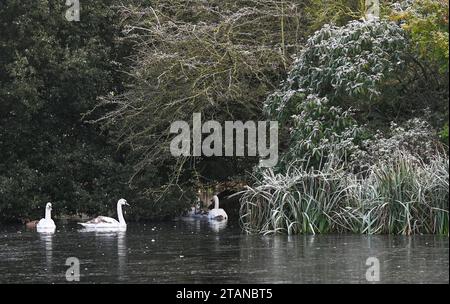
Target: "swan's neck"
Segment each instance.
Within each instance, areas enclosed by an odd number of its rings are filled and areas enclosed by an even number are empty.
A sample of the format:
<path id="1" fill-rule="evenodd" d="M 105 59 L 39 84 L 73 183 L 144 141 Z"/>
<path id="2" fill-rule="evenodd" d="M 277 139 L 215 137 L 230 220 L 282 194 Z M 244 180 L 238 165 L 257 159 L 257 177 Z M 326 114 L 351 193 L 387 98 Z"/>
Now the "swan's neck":
<path id="1" fill-rule="evenodd" d="M 51 210 L 50 208 L 46 208 L 45 215 L 45 220 L 47 220 L 47 221 L 51 219 Z"/>
<path id="2" fill-rule="evenodd" d="M 219 209 L 219 200 L 217 196 L 215 196 L 214 199 L 214 209 Z"/>
<path id="3" fill-rule="evenodd" d="M 125 225 L 126 223 L 124 217 L 123 218 L 122 206 L 121 204 L 117 204 L 117 212 L 120 225 L 121 224 Z"/>

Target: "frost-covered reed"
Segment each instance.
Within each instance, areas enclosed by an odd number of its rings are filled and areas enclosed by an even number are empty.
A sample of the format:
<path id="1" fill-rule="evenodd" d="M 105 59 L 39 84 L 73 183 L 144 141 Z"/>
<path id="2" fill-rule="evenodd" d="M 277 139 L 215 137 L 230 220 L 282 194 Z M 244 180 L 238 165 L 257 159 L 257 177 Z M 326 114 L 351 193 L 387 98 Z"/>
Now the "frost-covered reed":
<path id="1" fill-rule="evenodd" d="M 449 160 L 447 155 L 437 155 L 426 163 L 408 153 L 398 152 L 390 160 L 375 164 L 363 174 L 350 173 L 339 166 L 330 163 L 319 170 L 305 169 L 306 166 L 291 165 L 286 174 L 275 174 L 271 168 L 259 173 L 255 184 L 244 191 L 241 198 L 241 214 L 240 221 L 244 230 L 249 233 L 283 233 L 292 234 L 307 233 L 312 234 L 329 233 L 400 234 L 406 235 L 415 234 L 449 234 Z"/>

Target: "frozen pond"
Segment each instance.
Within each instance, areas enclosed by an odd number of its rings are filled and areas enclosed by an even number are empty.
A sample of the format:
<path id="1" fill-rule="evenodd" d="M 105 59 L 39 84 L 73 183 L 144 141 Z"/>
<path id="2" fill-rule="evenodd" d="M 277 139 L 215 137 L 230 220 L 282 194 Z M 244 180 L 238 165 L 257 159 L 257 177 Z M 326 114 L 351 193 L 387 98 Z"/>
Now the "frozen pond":
<path id="1" fill-rule="evenodd" d="M 39 234 L 19 226 L 0 226 L 0 283 L 66 283 L 66 258 L 75 257 L 80 261 L 80 283 L 366 283 L 367 258 L 376 257 L 380 264 L 380 283 L 449 283 L 449 238 L 445 236 L 415 236 L 411 237 L 395 236 L 327 235 L 311 236 L 249 236 L 242 233 L 237 226 L 219 227 L 198 221 L 179 221 L 162 223 L 129 224 L 127 232 L 80 232 L 77 225 L 57 223 L 58 229 L 54 235 Z"/>

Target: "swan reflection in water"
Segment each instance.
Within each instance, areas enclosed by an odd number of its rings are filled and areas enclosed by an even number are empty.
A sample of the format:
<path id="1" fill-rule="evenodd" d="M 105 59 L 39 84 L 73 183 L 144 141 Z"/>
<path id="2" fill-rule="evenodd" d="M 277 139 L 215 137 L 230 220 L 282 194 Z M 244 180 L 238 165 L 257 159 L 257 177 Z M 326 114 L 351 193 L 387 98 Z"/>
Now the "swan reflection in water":
<path id="1" fill-rule="evenodd" d="M 102 243 L 103 241 L 110 242 L 116 239 L 117 241 L 117 246 L 118 268 L 118 276 L 120 281 L 126 279 L 127 265 L 127 256 L 128 250 L 126 240 L 126 228 L 124 229 L 92 228 L 83 228 L 78 231 L 84 233 L 90 233 L 94 234 L 96 239 L 96 243 Z"/>
<path id="2" fill-rule="evenodd" d="M 38 233 L 41 243 L 45 249 L 46 270 L 50 272 L 51 272 L 52 268 L 53 250 L 53 244 L 54 232 L 40 232 Z"/>
<path id="3" fill-rule="evenodd" d="M 223 230 L 227 227 L 227 221 L 209 221 L 209 227 L 215 232 L 219 232 Z"/>
<path id="4" fill-rule="evenodd" d="M 196 232 L 204 232 L 204 227 L 208 227 L 214 232 L 219 232 L 225 229 L 227 226 L 228 221 L 225 220 L 221 221 L 213 220 L 209 220 L 205 218 L 199 219 L 201 218 L 184 217 L 186 218 L 181 218 L 180 221 L 182 223 L 191 229 Z"/>

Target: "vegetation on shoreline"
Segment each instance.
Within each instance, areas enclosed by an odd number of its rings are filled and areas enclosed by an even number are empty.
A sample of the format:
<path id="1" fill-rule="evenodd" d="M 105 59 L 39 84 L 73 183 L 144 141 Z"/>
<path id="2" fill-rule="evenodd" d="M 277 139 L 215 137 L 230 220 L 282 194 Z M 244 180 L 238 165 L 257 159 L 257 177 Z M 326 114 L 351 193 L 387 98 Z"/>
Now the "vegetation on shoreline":
<path id="1" fill-rule="evenodd" d="M 448 79 L 448 66 L 444 65 L 446 51 L 424 52 L 423 48 L 431 47 L 433 35 L 420 35 L 420 29 L 415 29 L 412 35 L 396 24 L 385 20 L 353 21 L 339 27 L 325 25 L 309 39 L 304 50 L 300 53 L 281 88 L 268 97 L 265 104 L 268 115 L 282 122 L 287 138 L 286 148 L 278 166 L 273 169 L 256 169 L 256 183 L 242 193 L 241 225 L 248 233 L 317 233 L 338 232 L 403 234 L 408 235 L 418 233 L 449 234 L 448 171 L 448 144 L 444 124 L 448 119 L 448 86 L 443 85 Z M 448 35 L 448 17 L 447 28 L 441 28 L 440 37 Z M 435 3 L 432 7 L 442 15 L 442 6 Z M 419 22 L 409 22 L 424 31 Z M 437 108 L 447 110 L 440 115 L 436 112 Z M 411 4 L 416 10 L 421 1 Z M 433 80 L 429 76 L 434 72 L 438 77 Z M 426 95 L 434 97 L 426 104 Z M 409 20 L 416 18 L 405 14 Z M 425 69 L 426 61 L 431 63 Z"/>
<path id="2" fill-rule="evenodd" d="M 133 204 L 128 217 L 135 220 L 173 217 L 195 201 L 196 190 L 203 185 L 233 180 L 245 181 L 250 187 L 242 193 L 241 223 L 245 231 L 253 233 L 313 233 L 342 232 L 407 234 L 418 233 L 448 234 L 448 165 L 448 2 L 441 0 L 381 1 L 381 20 L 363 21 L 364 0 L 259 0 L 201 1 L 175 0 L 82 2 L 81 22 L 69 22 L 64 18 L 65 4 L 60 1 L 4 0 L 0 7 L 0 222 L 24 220 L 40 217 L 45 202 L 52 200 L 56 216 L 108 212 L 121 196 Z M 197 157 L 175 158 L 169 152 L 169 125 L 176 120 L 191 121 L 192 112 L 201 112 L 204 120 L 277 120 L 280 124 L 280 162 L 274 169 L 266 170 L 256 167 L 258 159 L 250 157 L 223 158 Z"/>
<path id="3" fill-rule="evenodd" d="M 152 2 L 152 6 L 129 5 L 121 9 L 126 19 L 126 37 L 139 46 L 133 58 L 130 71 L 132 86 L 123 94 L 103 97 L 96 109 L 113 108 L 104 115 L 97 115 L 95 110 L 88 116 L 95 122 L 115 132 L 118 144 L 130 147 L 130 154 L 135 160 L 135 171 L 130 180 L 147 200 L 163 205 L 177 193 L 177 200 L 185 202 L 187 207 L 195 194 L 196 185 L 238 179 L 246 175 L 259 160 L 255 158 L 201 157 L 172 157 L 169 148 L 173 136 L 169 136 L 170 125 L 175 121 L 185 121 L 192 124 L 192 113 L 202 113 L 202 120 L 231 121 L 263 120 L 262 102 L 286 75 L 292 56 L 300 50 L 304 37 L 306 22 L 301 2 L 293 0 L 284 1 L 262 0 L 230 1 L 214 0 L 208 1 L 158 0 Z"/>
<path id="4" fill-rule="evenodd" d="M 0 205 L 0 221 L 24 221 L 42 217 L 46 202 L 52 201 L 55 214 L 96 213 L 111 209 L 107 204 L 117 201 L 116 197 L 131 195 L 123 177 L 131 173 L 131 168 L 127 163 L 124 151 L 111 144 L 108 133 L 100 130 L 97 126 L 86 124 L 82 119 L 82 113 L 91 109 L 95 104 L 98 96 L 122 90 L 124 78 L 120 71 L 125 57 L 129 52 L 129 47 L 118 40 L 120 30 L 119 17 L 113 6 L 116 1 L 83 1 L 82 6 L 82 22 L 68 22 L 64 17 L 67 7 L 64 1 L 5 0 L 0 2 Z"/>
<path id="5" fill-rule="evenodd" d="M 335 163 L 329 163 L 318 170 L 292 163 L 285 173 L 276 173 L 271 169 L 262 172 L 254 184 L 243 192 L 240 221 L 245 232 L 252 233 L 285 233 L 289 234 L 308 233 L 314 234 L 329 233 L 398 234 L 449 234 L 448 200 L 449 196 L 449 156 L 436 155 L 429 163 L 425 163 L 406 152 L 398 152 L 388 161 L 384 161 L 373 166 L 362 174 L 356 174 L 346 171 L 342 165 L 336 168 Z"/>

